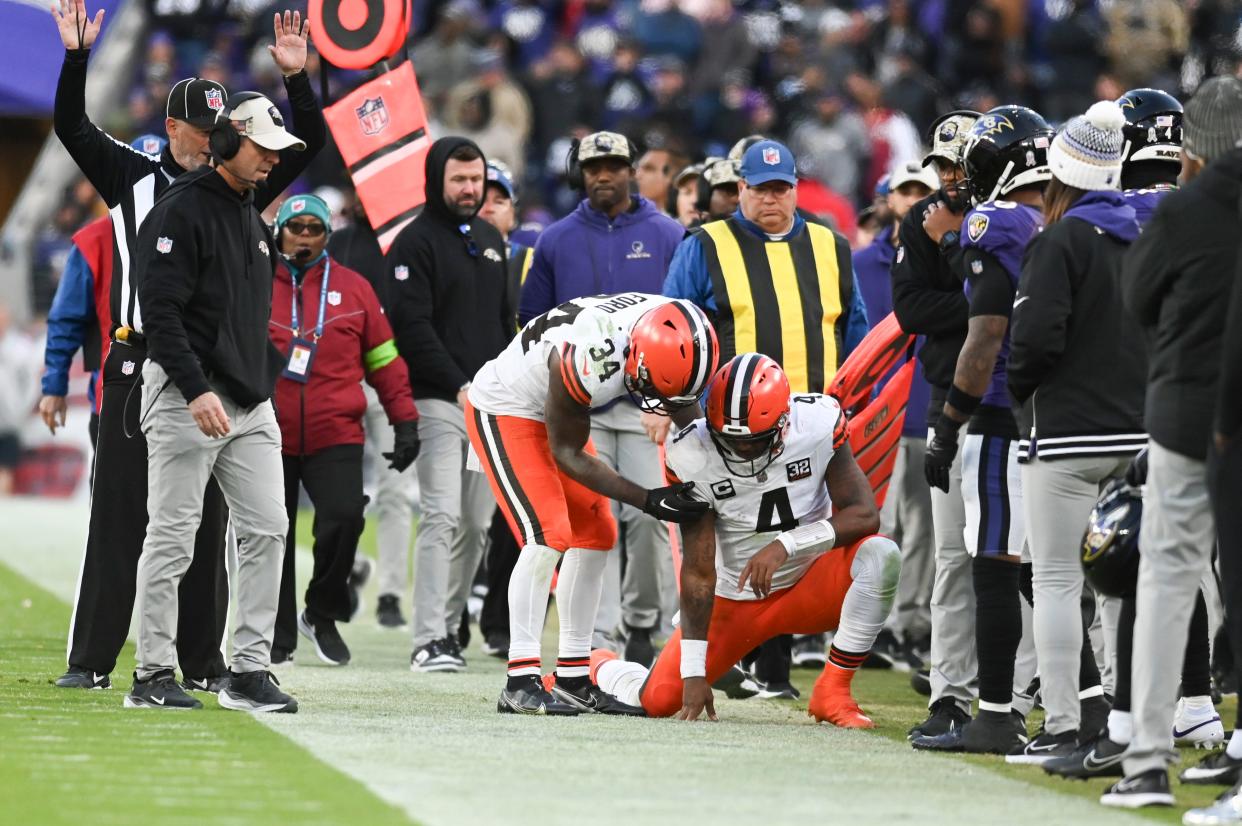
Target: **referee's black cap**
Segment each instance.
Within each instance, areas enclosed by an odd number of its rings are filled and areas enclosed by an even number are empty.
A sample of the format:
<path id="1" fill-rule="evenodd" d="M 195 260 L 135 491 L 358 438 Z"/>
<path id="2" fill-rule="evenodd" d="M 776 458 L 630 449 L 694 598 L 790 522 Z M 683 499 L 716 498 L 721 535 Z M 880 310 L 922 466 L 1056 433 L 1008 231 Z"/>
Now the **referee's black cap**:
<path id="1" fill-rule="evenodd" d="M 178 120 L 184 121 L 201 128 L 210 128 L 219 112 L 227 106 L 228 96 L 224 86 L 214 81 L 196 77 L 184 79 L 175 84 L 169 94 L 166 106 L 166 116 Z"/>

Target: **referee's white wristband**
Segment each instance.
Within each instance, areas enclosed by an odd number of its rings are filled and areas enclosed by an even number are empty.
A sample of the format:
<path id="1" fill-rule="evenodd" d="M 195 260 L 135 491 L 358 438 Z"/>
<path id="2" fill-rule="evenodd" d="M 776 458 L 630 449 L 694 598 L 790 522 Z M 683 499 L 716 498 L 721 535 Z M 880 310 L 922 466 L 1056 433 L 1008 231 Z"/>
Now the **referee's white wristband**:
<path id="1" fill-rule="evenodd" d="M 825 519 L 809 524 L 800 526 L 777 535 L 776 540 L 783 544 L 790 558 L 831 550 L 835 546 L 836 540 L 835 530 L 829 520 Z"/>
<path id="2" fill-rule="evenodd" d="M 683 679 L 694 677 L 706 677 L 706 668 L 707 640 L 682 639 L 680 645 L 681 658 L 680 665 L 680 674 Z"/>

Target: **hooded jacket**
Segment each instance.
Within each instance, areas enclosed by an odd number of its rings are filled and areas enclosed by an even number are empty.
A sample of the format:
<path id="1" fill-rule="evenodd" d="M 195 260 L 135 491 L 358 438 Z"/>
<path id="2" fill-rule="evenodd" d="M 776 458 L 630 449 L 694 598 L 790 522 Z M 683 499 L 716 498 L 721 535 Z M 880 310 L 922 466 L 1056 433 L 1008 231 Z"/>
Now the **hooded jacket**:
<path id="1" fill-rule="evenodd" d="M 1140 327 L 1122 306 L 1118 279 L 1124 254 L 1140 233 L 1135 211 L 1120 192 L 1088 192 L 1030 243 L 1025 255 L 1011 319 L 1008 388 L 1018 405 L 1019 461 L 1135 453 L 1147 443 L 1143 425 L 1143 391 L 1148 364 Z"/>
<path id="2" fill-rule="evenodd" d="M 518 315 L 520 325 L 573 298 L 631 291 L 659 294 L 670 262 L 685 233 L 684 228 L 645 198 L 633 194 L 633 207 L 612 220 L 582 200 L 574 212 L 549 226 L 536 243 L 532 265 L 522 289 Z"/>
<path id="3" fill-rule="evenodd" d="M 206 167 L 180 176 L 158 200 L 141 226 L 134 246 L 133 276 L 141 304 L 148 355 L 164 369 L 188 403 L 209 390 L 220 392 L 246 409 L 271 398 L 283 359 L 267 337 L 275 259 L 275 241 L 255 205 L 252 191 L 241 195 L 232 189 L 215 169 Z"/>
<path id="4" fill-rule="evenodd" d="M 1165 196 L 1142 234 L 1126 256 L 1122 272 L 1122 296 L 1126 306 L 1146 332 L 1151 354 L 1146 384 L 1145 424 L 1152 439 L 1166 448 L 1193 459 L 1205 460 L 1217 396 L 1228 296 L 1237 275 L 1239 196 L 1242 192 L 1242 150 L 1233 150 L 1209 164 L 1194 180 Z"/>
<path id="5" fill-rule="evenodd" d="M 360 383 L 365 380 L 375 389 L 392 425 L 419 417 L 410 392 L 406 363 L 399 357 L 390 327 L 373 289 L 362 275 L 332 260 L 329 267 L 323 333 L 317 344 L 306 383 L 281 376 L 277 383 L 275 401 L 285 455 L 310 455 L 332 446 L 365 443 L 362 421 L 368 405 Z M 304 268 L 281 259 L 275 273 L 269 334 L 278 351 L 288 354 L 293 337 L 315 338 L 325 269 L 330 260 L 325 253 Z M 298 306 L 298 331 L 292 330 L 292 309 Z"/>
<path id="6" fill-rule="evenodd" d="M 388 309 L 398 349 L 407 364 L 414 396 L 455 402 L 458 393 L 482 366 L 505 347 L 513 333 L 507 310 L 507 269 L 504 240 L 496 229 L 475 214 L 465 219 L 452 213 L 443 200 L 445 166 L 452 152 L 462 146 L 478 147 L 465 138 L 448 137 L 435 141 L 427 155 L 425 170 L 427 201 L 423 213 L 400 232 L 386 256 Z"/>

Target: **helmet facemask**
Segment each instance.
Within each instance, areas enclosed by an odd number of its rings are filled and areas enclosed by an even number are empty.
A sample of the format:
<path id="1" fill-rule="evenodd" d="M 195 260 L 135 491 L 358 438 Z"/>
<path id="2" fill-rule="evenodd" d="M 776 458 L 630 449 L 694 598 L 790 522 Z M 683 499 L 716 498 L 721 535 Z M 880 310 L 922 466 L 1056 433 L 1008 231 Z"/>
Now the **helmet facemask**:
<path id="1" fill-rule="evenodd" d="M 723 462 L 732 473 L 743 478 L 755 477 L 765 471 L 782 453 L 790 415 L 786 412 L 780 416 L 775 426 L 754 434 L 744 425 L 723 425 L 719 432 L 715 427 L 708 427 L 710 436 Z"/>

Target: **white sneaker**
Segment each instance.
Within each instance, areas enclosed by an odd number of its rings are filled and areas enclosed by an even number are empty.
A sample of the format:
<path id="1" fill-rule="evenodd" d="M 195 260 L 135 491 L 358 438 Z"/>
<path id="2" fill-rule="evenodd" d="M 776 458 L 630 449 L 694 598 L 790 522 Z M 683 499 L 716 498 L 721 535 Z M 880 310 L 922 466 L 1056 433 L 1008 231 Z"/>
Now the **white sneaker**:
<path id="1" fill-rule="evenodd" d="M 1188 706 L 1184 697 L 1178 700 L 1173 726 L 1173 734 L 1176 745 L 1184 745 L 1204 749 L 1216 749 L 1224 743 L 1225 735 L 1221 718 L 1214 707 L 1210 702 L 1203 706 L 1194 709 Z"/>
<path id="2" fill-rule="evenodd" d="M 1237 786 L 1223 793 L 1212 805 L 1202 808 L 1188 810 L 1183 816 L 1182 822 L 1187 826 L 1217 826 L 1221 824 L 1242 823 L 1242 797 Z"/>

